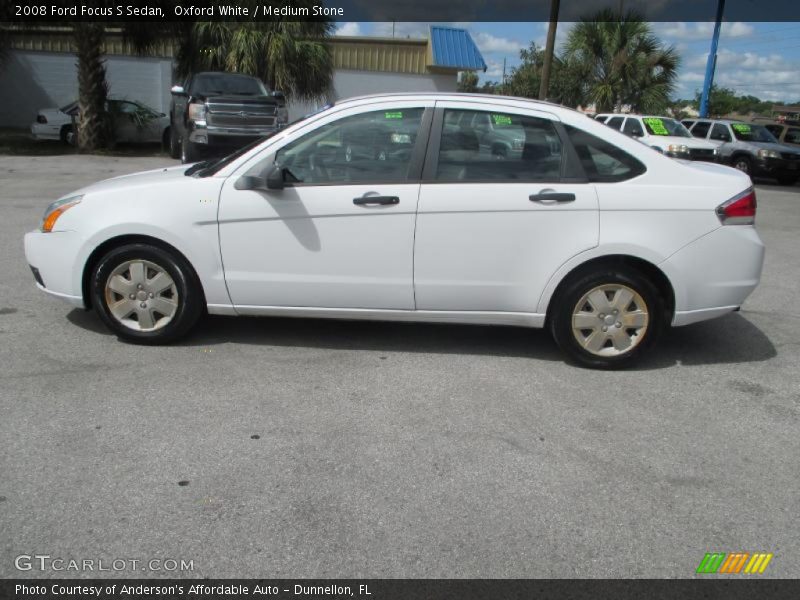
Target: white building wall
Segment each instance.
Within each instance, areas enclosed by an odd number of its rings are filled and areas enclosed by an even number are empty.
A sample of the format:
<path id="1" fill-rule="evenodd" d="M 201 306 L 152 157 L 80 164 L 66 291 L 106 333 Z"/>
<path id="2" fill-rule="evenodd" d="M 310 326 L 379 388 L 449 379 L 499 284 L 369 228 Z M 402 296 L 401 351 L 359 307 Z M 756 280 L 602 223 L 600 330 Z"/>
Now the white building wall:
<path id="1" fill-rule="evenodd" d="M 33 122 L 39 109 L 62 106 L 76 99 L 78 95 L 76 56 L 71 54 L 25 51 L 12 51 L 6 64 L 0 71 L 0 126 L 13 127 L 27 127 Z M 169 112 L 172 65 L 169 59 L 111 56 L 105 61 L 110 94 L 116 97 L 139 101 L 161 112 Z"/>
<path id="2" fill-rule="evenodd" d="M 28 51 L 12 51 L 7 63 L 0 71 L 0 126 L 15 127 L 27 127 L 33 122 L 39 109 L 62 106 L 76 99 L 78 94 L 76 56 L 71 54 Z M 170 104 L 170 89 L 172 81 L 172 64 L 169 59 L 137 57 L 111 56 L 106 59 L 107 76 L 111 95 L 141 102 L 161 112 L 168 113 Z M 334 73 L 334 101 L 362 95 L 397 92 L 451 92 L 457 89 L 457 74 L 412 74 L 338 69 Z M 322 103 L 291 103 L 289 107 L 291 121 L 317 109 Z"/>

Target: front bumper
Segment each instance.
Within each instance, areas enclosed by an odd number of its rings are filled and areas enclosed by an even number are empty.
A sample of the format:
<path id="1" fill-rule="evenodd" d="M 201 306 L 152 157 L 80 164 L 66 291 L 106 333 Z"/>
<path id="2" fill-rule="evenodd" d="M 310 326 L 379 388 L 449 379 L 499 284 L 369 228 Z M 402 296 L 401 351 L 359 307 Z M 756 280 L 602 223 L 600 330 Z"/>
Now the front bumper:
<path id="1" fill-rule="evenodd" d="M 800 177 L 800 160 L 790 160 L 782 158 L 758 158 L 755 163 L 755 170 L 756 174 L 771 175 L 789 175 L 794 174 Z"/>
<path id="2" fill-rule="evenodd" d="M 25 234 L 24 243 L 26 260 L 33 271 L 33 276 L 38 288 L 51 295 L 59 298 L 76 307 L 85 308 L 81 285 L 82 271 L 75 266 L 78 264 L 77 257 L 82 246 L 82 241 L 76 232 L 64 231 L 46 233 L 36 230 Z"/>
<path id="3" fill-rule="evenodd" d="M 764 261 L 765 248 L 754 226 L 722 226 L 684 247 L 659 265 L 673 284 L 675 295 L 675 313 L 672 324 L 676 326 L 684 325 L 716 317 L 737 309 L 758 285 Z"/>
<path id="4" fill-rule="evenodd" d="M 200 121 L 195 122 L 189 135 L 189 139 L 192 143 L 212 146 L 215 145 L 243 145 L 251 140 L 255 140 L 275 133 L 281 130 L 285 126 L 281 123 L 273 126 L 265 127 L 251 127 L 245 128 L 231 127 L 209 126 L 205 122 Z"/>

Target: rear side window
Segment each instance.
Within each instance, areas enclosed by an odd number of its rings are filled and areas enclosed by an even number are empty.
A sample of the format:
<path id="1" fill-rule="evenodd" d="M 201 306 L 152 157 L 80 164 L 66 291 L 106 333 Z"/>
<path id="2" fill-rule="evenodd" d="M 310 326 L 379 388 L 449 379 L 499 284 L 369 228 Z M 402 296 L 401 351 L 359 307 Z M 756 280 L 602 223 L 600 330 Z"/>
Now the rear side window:
<path id="1" fill-rule="evenodd" d="M 765 125 L 765 128 L 777 138 L 779 139 L 781 134 L 783 130 L 783 126 L 779 125 Z"/>
<path id="2" fill-rule="evenodd" d="M 787 143 L 800 144 L 800 128 L 789 128 L 786 133 L 784 140 Z"/>
<path id="3" fill-rule="evenodd" d="M 565 125 L 570 139 L 577 153 L 587 177 L 590 182 L 617 182 L 631 179 L 644 173 L 647 169 L 639 160 L 621 149 L 580 129 Z"/>
<path id="4" fill-rule="evenodd" d="M 612 117 L 608 120 L 607 120 L 605 124 L 613 129 L 620 130 L 624 118 L 619 116 L 615 117 Z"/>
<path id="5" fill-rule="evenodd" d="M 535 117 L 505 113 L 446 109 L 444 115 L 444 122 L 441 136 L 436 173 L 436 181 L 559 181 L 561 176 L 562 144 L 552 122 Z"/>
<path id="6" fill-rule="evenodd" d="M 698 138 L 704 138 L 706 137 L 711 126 L 711 122 L 704 122 L 700 121 L 702 122 L 697 122 L 691 130 L 692 136 Z"/>
<path id="7" fill-rule="evenodd" d="M 634 118 L 628 118 L 625 123 L 624 128 L 622 132 L 630 136 L 640 137 L 644 136 L 644 132 L 642 127 L 638 120 Z"/>
<path id="8" fill-rule="evenodd" d="M 726 126 L 720 123 L 716 123 L 713 127 L 709 139 L 726 142 L 730 142 L 732 139 L 730 134 Z"/>

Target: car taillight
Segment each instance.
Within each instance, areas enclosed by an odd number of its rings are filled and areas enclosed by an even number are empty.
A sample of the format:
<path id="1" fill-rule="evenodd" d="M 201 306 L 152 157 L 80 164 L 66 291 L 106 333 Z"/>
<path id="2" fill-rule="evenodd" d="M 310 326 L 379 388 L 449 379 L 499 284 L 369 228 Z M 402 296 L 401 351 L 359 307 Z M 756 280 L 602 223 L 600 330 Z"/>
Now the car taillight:
<path id="1" fill-rule="evenodd" d="M 756 194 L 754 188 L 749 188 L 748 190 L 734 197 L 717 207 L 716 212 L 720 220 L 723 225 L 754 225 L 757 205 Z"/>
<path id="2" fill-rule="evenodd" d="M 41 124 L 46 124 L 47 122 L 47 120 L 45 116 L 40 114 L 38 115 L 37 116 L 37 122 Z"/>

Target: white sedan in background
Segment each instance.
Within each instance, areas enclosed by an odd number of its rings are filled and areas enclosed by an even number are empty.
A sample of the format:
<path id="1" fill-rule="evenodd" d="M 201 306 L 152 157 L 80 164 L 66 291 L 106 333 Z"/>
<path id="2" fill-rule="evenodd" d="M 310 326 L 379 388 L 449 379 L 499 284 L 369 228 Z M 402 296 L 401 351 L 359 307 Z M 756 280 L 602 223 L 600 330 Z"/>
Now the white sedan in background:
<path id="1" fill-rule="evenodd" d="M 168 343 L 190 332 L 201 313 L 419 321 L 547 327 L 569 359 L 592 368 L 629 366 L 650 348 L 667 325 L 682 326 L 737 310 L 759 282 L 765 249 L 754 227 L 756 198 L 747 175 L 716 164 L 675 161 L 574 111 L 546 103 L 508 97 L 447 94 L 400 94 L 349 99 L 293 124 L 278 134 L 220 160 L 162 169 L 107 180 L 69 194 L 47 207 L 41 227 L 25 236 L 25 253 L 39 288 L 78 307 L 94 308 L 109 328 L 125 341 L 150 344 Z M 493 123 L 525 132 L 521 152 L 500 162 L 480 141 L 470 118 L 453 118 L 453 113 L 488 114 Z"/>
<path id="2" fill-rule="evenodd" d="M 120 143 L 162 143 L 166 147 L 169 141 L 169 133 L 170 121 L 168 116 L 141 103 L 117 98 L 108 98 L 106 109 L 113 115 L 114 141 Z M 32 136 L 38 140 L 59 140 L 70 145 L 74 145 L 73 117 L 77 117 L 79 109 L 78 102 L 74 101 L 60 108 L 48 108 L 39 110 L 36 120 L 30 127 Z"/>

